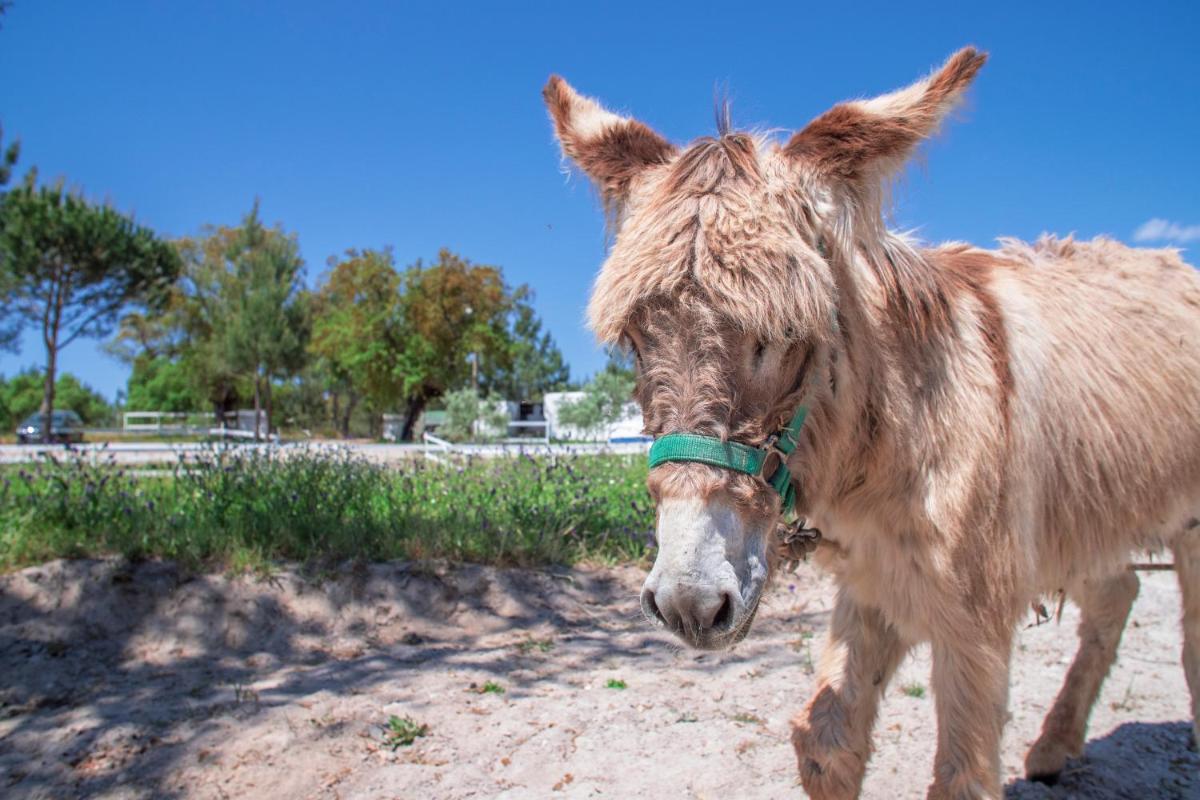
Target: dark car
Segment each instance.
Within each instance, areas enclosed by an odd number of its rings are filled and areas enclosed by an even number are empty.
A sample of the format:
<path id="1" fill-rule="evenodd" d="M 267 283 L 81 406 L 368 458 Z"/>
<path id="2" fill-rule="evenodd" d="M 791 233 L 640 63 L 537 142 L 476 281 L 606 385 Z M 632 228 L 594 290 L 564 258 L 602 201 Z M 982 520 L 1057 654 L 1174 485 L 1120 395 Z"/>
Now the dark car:
<path id="1" fill-rule="evenodd" d="M 51 416 L 50 434 L 49 441 L 60 443 L 77 443 L 83 441 L 83 423 L 78 414 L 73 411 L 54 411 Z M 16 432 L 19 444 L 40 443 L 44 441 L 44 431 L 43 424 L 45 417 L 40 413 L 34 413 L 25 419 L 19 426 Z"/>

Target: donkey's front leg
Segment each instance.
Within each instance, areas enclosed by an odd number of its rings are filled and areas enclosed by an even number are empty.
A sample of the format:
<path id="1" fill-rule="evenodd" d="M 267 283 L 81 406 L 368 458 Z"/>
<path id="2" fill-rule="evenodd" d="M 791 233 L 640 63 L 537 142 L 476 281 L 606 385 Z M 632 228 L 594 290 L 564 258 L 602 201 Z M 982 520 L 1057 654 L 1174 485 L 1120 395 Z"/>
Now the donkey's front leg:
<path id="1" fill-rule="evenodd" d="M 962 620 L 963 624 L 950 626 L 932 642 L 932 684 L 938 717 L 938 742 L 934 767 L 934 781 L 927 794 L 930 800 L 971 800 L 1001 797 L 1000 772 L 1000 746 L 1002 731 L 1007 719 L 1008 680 L 1012 633 L 996 625 L 977 620 Z"/>
<path id="2" fill-rule="evenodd" d="M 878 610 L 858 605 L 841 590 L 836 600 L 828 641 L 820 661 L 816 692 L 806 708 L 794 721 L 792 739 L 797 755 L 801 779 L 806 792 L 815 800 L 857 798 L 871 749 L 871 734 L 879 699 L 895 669 L 907 651 L 908 646 Z"/>

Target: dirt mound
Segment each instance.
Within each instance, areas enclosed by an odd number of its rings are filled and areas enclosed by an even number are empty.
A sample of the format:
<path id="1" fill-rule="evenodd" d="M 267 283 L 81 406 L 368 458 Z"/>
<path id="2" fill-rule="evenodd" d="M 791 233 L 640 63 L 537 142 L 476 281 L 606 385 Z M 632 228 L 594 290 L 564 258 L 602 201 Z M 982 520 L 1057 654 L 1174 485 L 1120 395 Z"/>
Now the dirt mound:
<path id="1" fill-rule="evenodd" d="M 787 722 L 806 699 L 832 592 L 826 580 L 806 569 L 777 581 L 749 639 L 728 654 L 686 652 L 642 623 L 636 600 L 643 574 L 635 568 L 531 571 L 393 563 L 313 577 L 285 570 L 267 579 L 183 574 L 170 564 L 109 561 L 58 561 L 0 578 L 0 791 L 7 797 L 592 797 L 775 797 L 796 792 Z M 1019 781 L 1021 759 L 1065 673 L 1075 645 L 1073 617 L 1024 631 L 1014 661 L 1011 724 L 1004 744 L 1010 797 L 1200 797 L 1200 759 L 1188 748 L 1187 693 L 1179 665 L 1178 596 L 1173 574 L 1147 575 L 1115 669 L 1094 714 L 1088 750 L 1052 789 Z M 935 726 L 925 649 L 903 667 L 883 706 L 865 796 L 922 797 L 931 772 Z"/>

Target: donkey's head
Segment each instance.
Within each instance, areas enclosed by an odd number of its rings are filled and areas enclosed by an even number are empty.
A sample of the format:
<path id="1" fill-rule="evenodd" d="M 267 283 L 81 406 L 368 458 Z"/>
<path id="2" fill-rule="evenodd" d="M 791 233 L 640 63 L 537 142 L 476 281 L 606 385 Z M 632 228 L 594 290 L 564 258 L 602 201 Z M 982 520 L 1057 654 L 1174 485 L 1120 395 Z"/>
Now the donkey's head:
<path id="1" fill-rule="evenodd" d="M 610 112 L 553 76 L 543 92 L 563 151 L 595 182 L 617 236 L 598 276 L 589 307 L 591 325 L 602 342 L 632 348 L 638 367 L 637 397 L 644 412 L 645 431 L 665 445 L 648 481 L 657 505 L 658 554 L 641 596 L 644 613 L 699 648 L 733 645 L 747 634 L 769 573 L 768 547 L 786 505 L 777 470 L 784 460 L 802 489 L 805 466 L 812 467 L 813 440 L 835 424 L 832 409 L 848 335 L 839 307 L 848 291 L 840 266 L 881 239 L 880 196 L 883 184 L 950 110 L 985 59 L 970 48 L 954 55 L 940 71 L 908 88 L 871 100 L 837 105 L 779 146 L 763 137 L 733 131 L 721 120 L 719 134 L 679 149 L 640 122 Z M 802 405 L 812 412 L 795 448 L 771 446 Z M 730 462 L 743 456 L 752 462 L 747 469 Z"/>

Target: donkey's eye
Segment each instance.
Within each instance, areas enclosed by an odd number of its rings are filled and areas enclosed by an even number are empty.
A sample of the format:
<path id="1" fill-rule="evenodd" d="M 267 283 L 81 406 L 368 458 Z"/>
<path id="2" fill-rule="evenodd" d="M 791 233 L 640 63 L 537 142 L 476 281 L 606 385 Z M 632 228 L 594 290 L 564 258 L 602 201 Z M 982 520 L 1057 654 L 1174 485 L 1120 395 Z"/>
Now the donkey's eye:
<path id="1" fill-rule="evenodd" d="M 761 365 L 766 349 L 766 343 L 760 340 L 755 343 L 756 344 L 753 356 L 753 362 L 755 369 Z"/>

